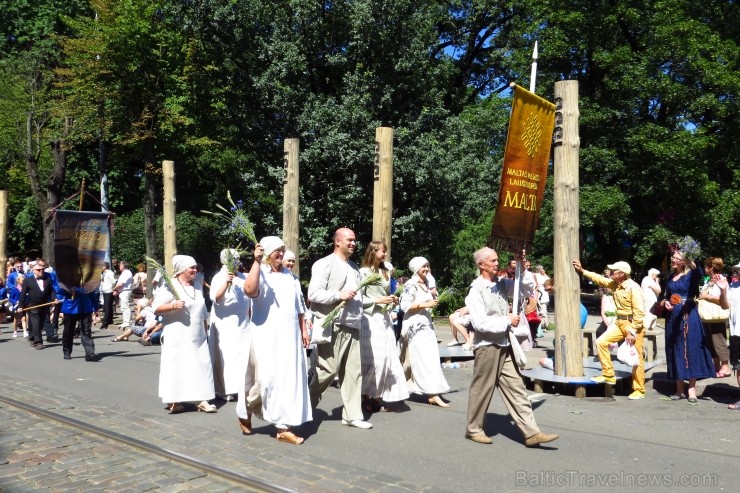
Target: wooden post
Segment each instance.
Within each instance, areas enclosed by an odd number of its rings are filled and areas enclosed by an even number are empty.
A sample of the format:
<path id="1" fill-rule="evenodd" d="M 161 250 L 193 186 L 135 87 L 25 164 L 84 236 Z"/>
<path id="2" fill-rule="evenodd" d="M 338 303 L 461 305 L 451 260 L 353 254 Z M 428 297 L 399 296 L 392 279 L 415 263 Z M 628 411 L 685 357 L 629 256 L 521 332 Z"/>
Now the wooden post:
<path id="1" fill-rule="evenodd" d="M 292 250 L 296 256 L 295 266 L 293 272 L 296 276 L 300 276 L 300 272 L 299 217 L 299 161 L 300 141 L 297 137 L 284 140 L 284 159 L 283 163 L 284 171 L 283 180 L 284 188 L 283 211 L 283 240 L 287 249 Z"/>
<path id="2" fill-rule="evenodd" d="M 389 127 L 377 127 L 376 133 L 374 172 L 373 223 L 372 240 L 383 241 L 388 247 L 387 258 L 391 259 L 391 242 L 393 195 L 393 147 L 394 129 Z"/>
<path id="3" fill-rule="evenodd" d="M 177 254 L 176 239 L 176 205 L 175 182 L 175 161 L 163 160 L 163 187 L 164 191 L 163 210 L 164 263 L 163 264 L 167 272 L 171 275 L 173 272 L 172 257 Z"/>
<path id="4" fill-rule="evenodd" d="M 556 108 L 554 142 L 554 275 L 556 299 L 555 308 L 556 329 L 555 336 L 555 374 L 563 376 L 583 376 L 582 338 L 580 324 L 580 295 L 579 278 L 572 266 L 572 260 L 579 257 L 579 136 L 578 81 L 571 80 L 555 82 L 555 100 Z"/>
<path id="5" fill-rule="evenodd" d="M 4 278 L 5 274 L 4 268 L 7 260 L 7 241 L 8 219 L 8 194 L 7 190 L 0 190 L 0 266 L 3 269 L 1 274 Z"/>

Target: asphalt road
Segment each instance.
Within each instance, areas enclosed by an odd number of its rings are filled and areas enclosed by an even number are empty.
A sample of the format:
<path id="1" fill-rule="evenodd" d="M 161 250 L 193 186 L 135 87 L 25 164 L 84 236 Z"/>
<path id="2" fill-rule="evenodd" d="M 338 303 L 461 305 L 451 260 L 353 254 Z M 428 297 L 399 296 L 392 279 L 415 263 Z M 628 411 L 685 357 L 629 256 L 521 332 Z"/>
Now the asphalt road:
<path id="1" fill-rule="evenodd" d="M 204 449 L 216 442 L 238 455 L 240 448 L 269 452 L 274 462 L 300 460 L 319 471 L 323 465 L 335 471 L 336 485 L 326 481 L 316 491 L 620 491 L 734 491 L 740 482 L 740 412 L 728 411 L 725 403 L 704 397 L 697 405 L 662 400 L 663 395 L 649 388 L 645 400 L 629 401 L 623 395 L 609 401 L 599 398 L 578 399 L 566 395 L 540 394 L 531 396 L 538 424 L 544 432 L 561 434 L 559 440 L 537 449 L 527 449 L 517 428 L 513 425 L 498 393 L 494 394 L 485 429 L 493 439 L 493 445 L 476 444 L 464 438 L 468 386 L 472 373 L 472 364 L 444 371 L 452 390 L 444 396 L 453 406 L 448 410 L 430 406 L 422 399 L 412 399 L 401 406 L 398 412 L 369 415 L 373 430 L 351 429 L 341 424 L 339 391 L 330 388 L 314 414 L 314 421 L 296 429 L 307 441 L 299 447 L 278 443 L 269 424 L 256 422 L 257 435 L 242 437 L 237 427 L 233 402 L 215 401 L 220 411 L 211 415 L 193 411 L 169 416 L 157 396 L 160 349 L 131 342 L 110 342 L 115 330 L 94 331 L 96 351 L 104 357 L 99 363 L 87 362 L 77 340 L 71 361 L 63 361 L 61 345 L 53 345 L 42 351 L 31 350 L 23 338 L 13 339 L 7 324 L 0 327 L 0 393 L 7 395 L 14 388 L 36 388 L 35 405 L 43 405 L 47 394 L 51 401 L 57 392 L 75 401 L 78 410 L 91 409 L 90 419 L 99 421 L 105 412 L 158 423 L 182 430 L 205 430 L 192 435 L 188 451 L 193 457 L 199 454 L 198 440 Z M 342 474 L 346 471 L 372 471 L 373 479 L 351 481 Z M 291 474 L 278 468 L 270 474 L 277 483 Z M 438 339 L 448 341 L 448 332 L 440 327 Z M 238 466 L 249 474 L 250 463 Z"/>

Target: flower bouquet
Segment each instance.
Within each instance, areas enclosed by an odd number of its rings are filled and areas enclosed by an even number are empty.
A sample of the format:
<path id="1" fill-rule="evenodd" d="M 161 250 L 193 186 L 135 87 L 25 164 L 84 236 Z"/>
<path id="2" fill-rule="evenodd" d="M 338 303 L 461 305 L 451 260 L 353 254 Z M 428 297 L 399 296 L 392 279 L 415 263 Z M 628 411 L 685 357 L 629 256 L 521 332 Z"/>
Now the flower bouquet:
<path id="1" fill-rule="evenodd" d="M 150 268 L 157 270 L 161 273 L 162 278 L 164 282 L 167 286 L 169 291 L 173 294 L 175 300 L 180 300 L 178 293 L 175 289 L 171 278 L 169 274 L 164 267 L 155 260 L 149 257 L 145 257 L 145 259 Z"/>
<path id="2" fill-rule="evenodd" d="M 396 290 L 393 294 L 393 296 L 400 298 L 404 291 L 404 285 L 399 283 Z M 382 309 L 383 313 L 386 313 L 392 310 L 394 305 L 392 304 L 388 304 Z"/>
<path id="3" fill-rule="evenodd" d="M 694 260 L 700 257 L 701 253 L 701 244 L 695 240 L 690 236 L 687 235 L 669 246 L 672 252 L 680 251 L 688 261 Z"/>
<path id="4" fill-rule="evenodd" d="M 226 266 L 229 273 L 236 274 L 240 264 L 240 257 L 245 251 L 240 248 L 244 240 L 253 245 L 257 244 L 257 240 L 254 230 L 254 225 L 250 220 L 244 208 L 244 202 L 241 200 L 234 202 L 229 191 L 227 191 L 227 200 L 230 205 L 229 209 L 216 203 L 216 207 L 222 211 L 215 212 L 202 210 L 203 213 L 215 216 L 226 223 L 225 236 L 235 241 L 236 247 L 227 246 L 227 252 L 224 264 Z M 237 252 L 235 255 L 232 250 Z"/>
<path id="5" fill-rule="evenodd" d="M 328 314 L 324 320 L 321 325 L 322 329 L 326 329 L 330 327 L 333 321 L 344 307 L 346 305 L 346 301 L 342 301 Z M 376 285 L 381 285 L 383 279 L 380 274 L 374 273 L 363 279 L 360 283 L 356 291 L 358 291 L 367 286 Z"/>
<path id="6" fill-rule="evenodd" d="M 244 208 L 244 203 L 241 199 L 235 203 L 232 198 L 230 192 L 227 191 L 227 200 L 231 205 L 229 209 L 217 204 L 216 205 L 222 212 L 215 212 L 202 210 L 203 213 L 212 215 L 226 222 L 227 226 L 225 233 L 228 236 L 235 239 L 239 244 L 245 240 L 256 244 L 257 240 L 254 231 L 254 225 L 250 220 Z"/>
<path id="7" fill-rule="evenodd" d="M 446 303 L 450 301 L 456 293 L 455 288 L 445 288 L 439 293 L 436 299 L 439 304 Z M 432 309 L 432 317 L 434 315 Z"/>

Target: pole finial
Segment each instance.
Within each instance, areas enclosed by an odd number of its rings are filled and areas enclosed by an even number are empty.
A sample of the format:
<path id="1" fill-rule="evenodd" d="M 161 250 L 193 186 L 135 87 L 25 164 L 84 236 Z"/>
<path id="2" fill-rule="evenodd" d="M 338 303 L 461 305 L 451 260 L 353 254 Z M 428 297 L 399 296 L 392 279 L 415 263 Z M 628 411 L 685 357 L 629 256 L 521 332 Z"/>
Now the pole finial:
<path id="1" fill-rule="evenodd" d="M 538 43 L 539 42 L 535 41 L 532 57 L 532 63 L 530 81 L 530 92 L 535 93 L 536 79 L 537 66 L 538 56 Z"/>

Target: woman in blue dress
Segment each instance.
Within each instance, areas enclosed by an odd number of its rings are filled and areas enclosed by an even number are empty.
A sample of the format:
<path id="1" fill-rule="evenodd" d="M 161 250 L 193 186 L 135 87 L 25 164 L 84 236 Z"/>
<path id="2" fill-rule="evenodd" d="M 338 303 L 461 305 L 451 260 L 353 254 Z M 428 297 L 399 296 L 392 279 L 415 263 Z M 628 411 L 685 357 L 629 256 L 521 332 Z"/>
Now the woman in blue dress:
<path id="1" fill-rule="evenodd" d="M 676 392 L 670 400 L 680 400 L 688 397 L 688 401 L 693 404 L 697 402 L 695 385 L 698 379 L 710 378 L 715 376 L 714 366 L 709 348 L 706 344 L 707 339 L 699 315 L 695 299 L 699 293 L 699 286 L 703 278 L 702 269 L 682 251 L 678 250 L 671 255 L 671 272 L 667 281 L 665 298 L 662 302 L 665 308 L 665 347 L 668 378 L 676 381 Z M 688 393 L 685 393 L 685 383 L 688 379 Z"/>

